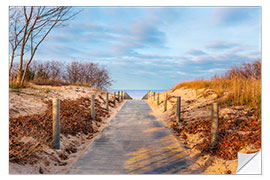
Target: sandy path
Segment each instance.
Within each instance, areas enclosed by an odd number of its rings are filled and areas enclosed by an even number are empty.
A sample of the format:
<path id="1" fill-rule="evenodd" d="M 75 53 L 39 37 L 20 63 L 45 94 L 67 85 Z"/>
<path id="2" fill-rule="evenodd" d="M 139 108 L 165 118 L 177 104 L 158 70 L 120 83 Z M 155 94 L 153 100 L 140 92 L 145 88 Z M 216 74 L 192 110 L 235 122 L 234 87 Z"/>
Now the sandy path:
<path id="1" fill-rule="evenodd" d="M 74 165 L 69 172 L 71 174 L 161 174 L 186 173 L 191 172 L 189 168 L 191 161 L 188 157 L 182 145 L 168 129 L 164 125 L 160 120 L 151 114 L 152 112 L 146 101 L 142 100 L 131 100 L 133 101 L 128 101 L 112 120 L 108 126 L 103 132 L 93 143 Z M 196 169 L 191 170 L 196 174 Z"/>

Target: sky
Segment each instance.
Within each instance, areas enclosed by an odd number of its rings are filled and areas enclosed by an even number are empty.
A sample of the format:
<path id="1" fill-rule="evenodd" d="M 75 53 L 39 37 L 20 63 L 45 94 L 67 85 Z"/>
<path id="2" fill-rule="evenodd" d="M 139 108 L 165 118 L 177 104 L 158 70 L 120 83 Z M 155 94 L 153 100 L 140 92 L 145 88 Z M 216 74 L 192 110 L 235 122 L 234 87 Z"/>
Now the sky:
<path id="1" fill-rule="evenodd" d="M 180 82 L 198 79 L 208 79 L 217 74 L 222 74 L 229 68 L 234 65 L 238 65 L 244 62 L 251 62 L 261 58 L 261 7 L 75 7 L 74 11 L 82 9 L 82 12 L 64 26 L 52 30 L 45 41 L 41 44 L 35 56 L 35 60 L 55 60 L 69 62 L 76 60 L 79 61 L 89 61 L 94 62 L 106 67 L 113 81 L 111 89 L 167 89 L 171 88 Z"/>

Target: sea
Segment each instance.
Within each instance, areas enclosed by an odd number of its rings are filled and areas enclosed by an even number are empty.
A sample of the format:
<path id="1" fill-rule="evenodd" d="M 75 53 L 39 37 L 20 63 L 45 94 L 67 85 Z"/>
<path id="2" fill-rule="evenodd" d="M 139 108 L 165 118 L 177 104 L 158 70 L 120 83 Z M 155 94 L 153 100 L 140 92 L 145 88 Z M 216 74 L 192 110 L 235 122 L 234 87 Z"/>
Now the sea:
<path id="1" fill-rule="evenodd" d="M 123 90 L 127 93 L 133 98 L 139 99 L 143 97 L 149 90 L 149 89 L 132 90 L 128 89 L 109 89 L 111 90 L 107 90 L 111 93 L 119 91 Z M 162 92 L 167 91 L 167 89 L 152 89 L 149 91 Z"/>

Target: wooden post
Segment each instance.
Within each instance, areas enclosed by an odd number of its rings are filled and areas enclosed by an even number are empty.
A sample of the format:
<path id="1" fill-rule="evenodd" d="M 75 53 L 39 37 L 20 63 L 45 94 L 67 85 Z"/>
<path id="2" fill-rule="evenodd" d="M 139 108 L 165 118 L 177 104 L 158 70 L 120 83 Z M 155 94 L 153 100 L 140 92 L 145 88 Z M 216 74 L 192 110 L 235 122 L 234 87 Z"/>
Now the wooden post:
<path id="1" fill-rule="evenodd" d="M 218 124 L 219 112 L 219 110 L 218 103 L 213 103 L 212 105 L 211 118 L 212 122 L 211 129 L 211 145 L 213 148 L 216 144 L 218 140 L 219 122 Z"/>
<path id="2" fill-rule="evenodd" d="M 178 96 L 177 99 L 177 121 L 180 122 L 181 120 L 181 96 Z"/>
<path id="3" fill-rule="evenodd" d="M 53 126 L 53 147 L 56 149 L 60 149 L 60 102 L 58 98 L 54 99 L 53 98 L 52 110 Z"/>
<path id="4" fill-rule="evenodd" d="M 120 102 L 120 94 L 119 90 L 117 94 L 118 96 L 118 102 Z"/>
<path id="5" fill-rule="evenodd" d="M 159 107 L 159 91 L 157 94 L 157 104 Z"/>
<path id="6" fill-rule="evenodd" d="M 123 101 L 125 98 L 125 91 L 123 91 Z"/>
<path id="7" fill-rule="evenodd" d="M 164 103 L 164 111 L 167 111 L 167 104 L 168 94 L 166 92 Z"/>
<path id="8" fill-rule="evenodd" d="M 113 92 L 113 96 L 114 106 L 116 105 L 116 94 L 117 93 Z"/>
<path id="9" fill-rule="evenodd" d="M 122 101 L 122 91 L 120 91 L 120 101 Z"/>
<path id="10" fill-rule="evenodd" d="M 92 120 L 95 120 L 95 95 L 92 95 L 91 106 L 91 116 Z"/>
<path id="11" fill-rule="evenodd" d="M 154 100 L 155 102 L 155 98 L 156 92 L 152 93 L 154 94 Z"/>
<path id="12" fill-rule="evenodd" d="M 109 94 L 110 93 L 106 92 L 106 108 L 108 112 L 109 110 Z"/>

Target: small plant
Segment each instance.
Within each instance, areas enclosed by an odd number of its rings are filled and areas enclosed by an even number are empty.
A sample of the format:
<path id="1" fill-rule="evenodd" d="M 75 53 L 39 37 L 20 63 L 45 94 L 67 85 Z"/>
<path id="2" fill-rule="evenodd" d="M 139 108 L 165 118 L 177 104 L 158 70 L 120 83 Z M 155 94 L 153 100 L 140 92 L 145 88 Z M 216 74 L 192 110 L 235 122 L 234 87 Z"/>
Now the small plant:
<path id="1" fill-rule="evenodd" d="M 47 73 L 41 69 L 37 72 L 37 79 L 40 79 L 38 78 L 43 79 L 47 79 L 48 77 Z"/>
<path id="2" fill-rule="evenodd" d="M 36 74 L 28 69 L 26 71 L 25 79 L 26 81 L 30 81 L 34 79 L 35 75 Z M 23 75 L 24 71 L 23 69 L 21 72 L 21 75 Z"/>

